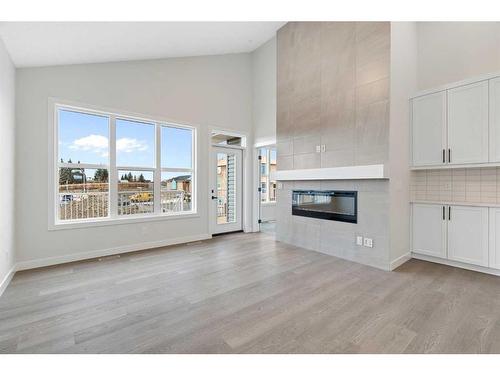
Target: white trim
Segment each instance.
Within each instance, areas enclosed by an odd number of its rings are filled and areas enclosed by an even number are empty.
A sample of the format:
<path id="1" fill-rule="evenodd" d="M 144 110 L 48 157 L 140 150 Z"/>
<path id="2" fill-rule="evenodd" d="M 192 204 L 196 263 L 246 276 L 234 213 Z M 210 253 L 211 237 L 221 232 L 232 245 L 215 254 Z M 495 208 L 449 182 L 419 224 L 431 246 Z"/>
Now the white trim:
<path id="1" fill-rule="evenodd" d="M 468 78 L 463 80 L 445 84 L 434 88 L 419 91 L 410 97 L 410 99 L 426 95 L 459 87 L 468 85 L 470 84 L 488 80 L 500 77 L 500 72 L 495 72 L 493 73 L 489 73 L 471 78 Z"/>
<path id="2" fill-rule="evenodd" d="M 268 140 L 261 141 L 254 143 L 253 147 L 256 148 L 260 148 L 267 147 L 276 146 L 276 140 L 275 138 L 271 138 Z"/>
<path id="3" fill-rule="evenodd" d="M 477 265 L 469 264 L 464 263 L 447 259 L 439 258 L 427 255 L 420 254 L 412 252 L 411 254 L 413 258 L 417 259 L 446 265 L 473 271 L 480 272 L 493 275 L 500 276 L 500 270 L 495 269 Z"/>
<path id="4" fill-rule="evenodd" d="M 157 169 L 153 167 L 147 167 L 129 166 L 123 166 L 117 165 L 116 168 L 117 171 L 123 170 L 132 171 L 136 171 L 153 172 Z M 117 174 L 117 178 L 119 177 Z"/>
<path id="5" fill-rule="evenodd" d="M 49 266 L 71 262 L 113 255 L 122 254 L 130 252 L 145 250 L 161 247 L 187 243 L 195 241 L 206 240 L 211 238 L 211 235 L 207 234 L 203 234 L 199 235 L 196 235 L 164 240 L 131 245 L 127 245 L 113 248 L 78 253 L 67 255 L 20 262 L 16 264 L 16 271 Z"/>
<path id="6" fill-rule="evenodd" d="M 113 225 L 133 224 L 134 223 L 154 221 L 164 221 L 182 219 L 192 219 L 201 217 L 199 213 L 191 211 L 171 214 L 152 214 L 152 213 L 143 215 L 137 214 L 132 217 L 126 216 L 121 216 L 113 218 L 98 218 L 85 220 L 85 219 L 70 221 L 59 221 L 57 224 L 49 225 L 48 231 L 85 228 L 94 227 L 99 227 Z"/>
<path id="7" fill-rule="evenodd" d="M 0 298 L 10 283 L 15 273 L 17 268 L 14 264 L 0 283 Z"/>
<path id="8" fill-rule="evenodd" d="M 276 173 L 276 180 L 280 181 L 291 180 L 333 180 L 356 179 L 387 179 L 388 175 L 384 164 L 378 164 L 374 165 L 366 165 L 341 167 L 327 168 L 307 169 L 285 170 L 278 170 Z"/>
<path id="9" fill-rule="evenodd" d="M 411 200 L 410 204 L 420 204 L 439 205 L 460 206 L 484 207 L 496 208 L 500 208 L 500 204 L 492 203 L 470 202 L 461 202 L 457 201 L 453 202 L 449 201 L 440 201 L 420 200 Z"/>
<path id="10" fill-rule="evenodd" d="M 487 162 L 485 163 L 479 163 L 457 164 L 452 164 L 432 165 L 414 166 L 410 166 L 410 170 L 420 170 L 441 169 L 446 169 L 465 168 L 469 168 L 492 167 L 496 167 L 500 166 L 500 162 Z"/>
<path id="11" fill-rule="evenodd" d="M 411 253 L 409 252 L 402 255 L 394 260 L 390 262 L 389 269 L 391 271 L 392 271 L 399 267 L 403 264 L 410 260 L 412 257 Z"/>

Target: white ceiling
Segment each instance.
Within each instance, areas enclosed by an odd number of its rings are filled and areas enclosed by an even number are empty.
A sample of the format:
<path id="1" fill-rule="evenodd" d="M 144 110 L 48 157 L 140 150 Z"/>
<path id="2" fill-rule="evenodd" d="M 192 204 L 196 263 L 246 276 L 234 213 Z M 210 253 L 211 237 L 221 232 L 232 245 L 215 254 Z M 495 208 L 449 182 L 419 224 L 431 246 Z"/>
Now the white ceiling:
<path id="1" fill-rule="evenodd" d="M 284 22 L 0 22 L 0 35 L 16 67 L 24 67 L 136 60 L 188 56 L 196 56 L 248 52 L 252 51 L 273 37 Z"/>

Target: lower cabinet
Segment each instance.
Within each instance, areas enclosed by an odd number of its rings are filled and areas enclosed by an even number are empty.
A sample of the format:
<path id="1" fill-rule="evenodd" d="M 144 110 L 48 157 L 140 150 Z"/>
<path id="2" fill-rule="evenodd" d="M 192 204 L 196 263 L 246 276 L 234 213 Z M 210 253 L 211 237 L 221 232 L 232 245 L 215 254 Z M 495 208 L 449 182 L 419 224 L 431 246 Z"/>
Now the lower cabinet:
<path id="1" fill-rule="evenodd" d="M 413 204 L 412 211 L 412 226 L 413 252 L 436 257 L 443 258 L 447 258 L 446 247 L 446 239 L 447 235 L 446 230 L 446 217 L 445 206 L 429 204 Z"/>
<path id="2" fill-rule="evenodd" d="M 470 264 L 488 267 L 488 207 L 456 206 L 448 206 L 450 216 L 448 222 L 448 259 Z"/>
<path id="3" fill-rule="evenodd" d="M 458 206 L 431 204 L 412 204 L 412 252 L 435 257 L 448 259 L 465 263 L 487 267 L 489 266 L 489 226 L 488 207 Z M 499 230 L 500 228 L 500 208 L 499 210 Z"/>
<path id="4" fill-rule="evenodd" d="M 491 268 L 500 269 L 500 208 L 490 208 L 489 211 L 489 267 Z"/>

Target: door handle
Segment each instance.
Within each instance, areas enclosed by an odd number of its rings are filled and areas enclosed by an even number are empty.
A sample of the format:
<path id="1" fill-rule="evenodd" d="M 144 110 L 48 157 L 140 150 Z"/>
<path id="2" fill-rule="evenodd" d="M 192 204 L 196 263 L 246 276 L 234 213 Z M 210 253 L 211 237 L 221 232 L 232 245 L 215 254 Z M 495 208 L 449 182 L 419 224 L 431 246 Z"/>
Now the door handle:
<path id="1" fill-rule="evenodd" d="M 448 219 L 450 222 L 451 218 L 451 206 L 448 206 Z"/>
<path id="2" fill-rule="evenodd" d="M 442 149 L 442 162 L 445 163 L 446 163 L 446 153 L 445 149 Z"/>
<path id="3" fill-rule="evenodd" d="M 217 196 L 211 196 L 212 201 L 213 200 L 216 200 L 217 198 Z"/>
<path id="4" fill-rule="evenodd" d="M 448 148 L 448 162 L 451 163 L 451 148 Z"/>
<path id="5" fill-rule="evenodd" d="M 445 213 L 445 206 L 442 206 L 442 220 L 446 220 Z"/>

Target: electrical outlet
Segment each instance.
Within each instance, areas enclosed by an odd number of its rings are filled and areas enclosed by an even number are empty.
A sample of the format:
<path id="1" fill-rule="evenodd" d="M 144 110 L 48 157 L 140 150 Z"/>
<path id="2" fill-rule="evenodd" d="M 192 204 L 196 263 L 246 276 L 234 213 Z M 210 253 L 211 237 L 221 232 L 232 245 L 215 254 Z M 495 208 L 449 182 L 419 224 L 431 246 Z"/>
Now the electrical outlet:
<path id="1" fill-rule="evenodd" d="M 361 236 L 356 236 L 356 244 L 360 246 L 363 246 L 363 237 Z"/>
<path id="2" fill-rule="evenodd" d="M 321 145 L 317 145 L 316 148 L 316 153 L 320 153 L 321 151 Z"/>
<path id="3" fill-rule="evenodd" d="M 373 246 L 373 240 L 370 238 L 364 238 L 364 245 L 365 247 L 369 247 L 372 248 Z"/>
<path id="4" fill-rule="evenodd" d="M 283 188 L 283 184 L 280 182 L 278 182 L 277 186 L 278 190 L 282 190 Z"/>

